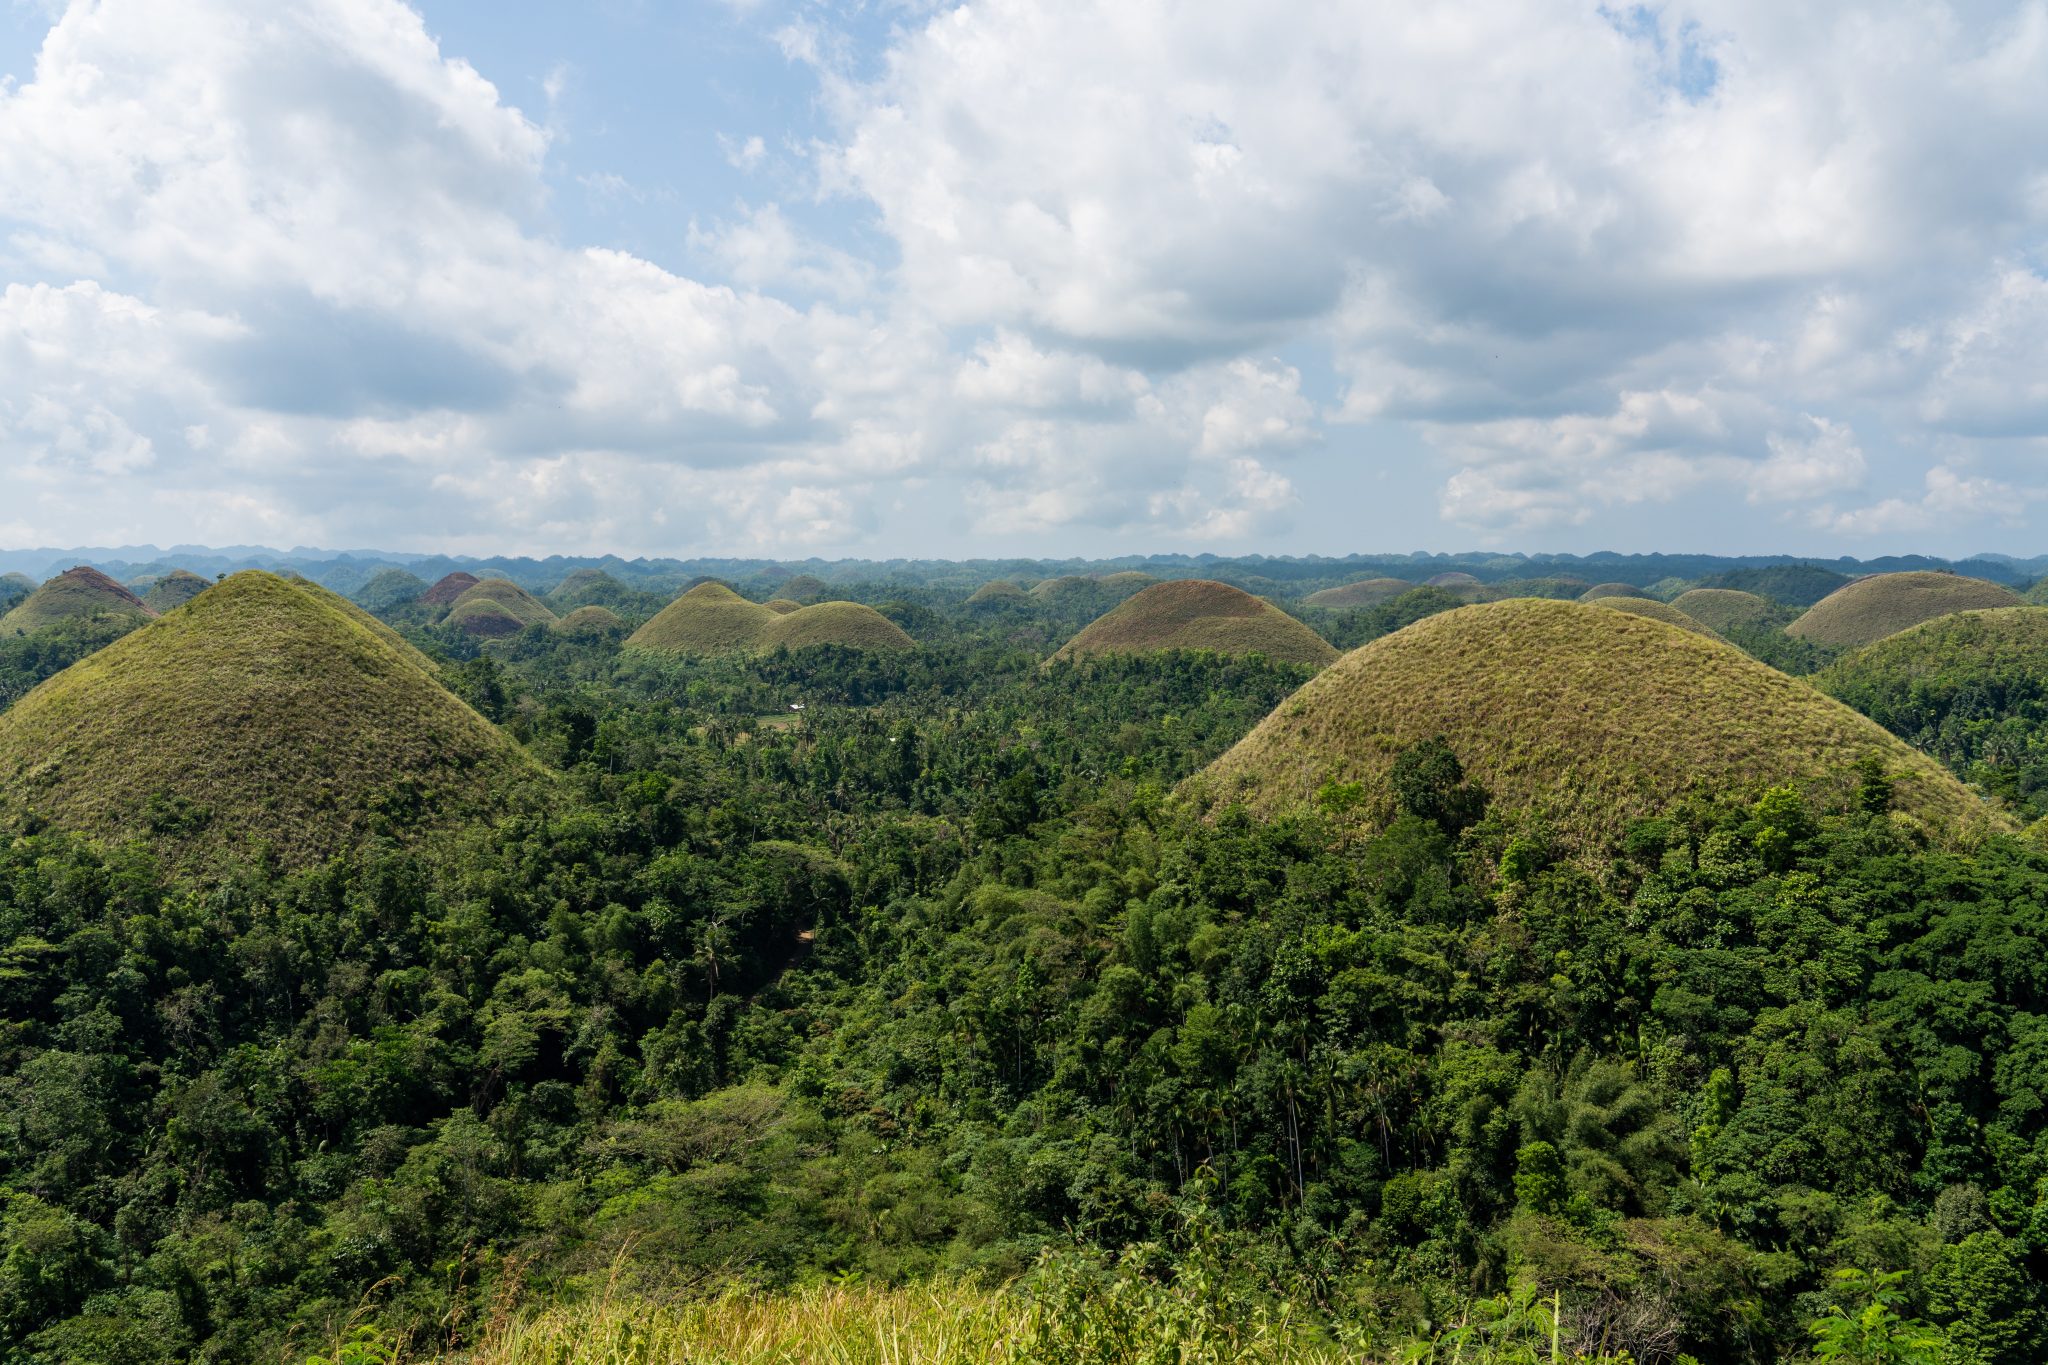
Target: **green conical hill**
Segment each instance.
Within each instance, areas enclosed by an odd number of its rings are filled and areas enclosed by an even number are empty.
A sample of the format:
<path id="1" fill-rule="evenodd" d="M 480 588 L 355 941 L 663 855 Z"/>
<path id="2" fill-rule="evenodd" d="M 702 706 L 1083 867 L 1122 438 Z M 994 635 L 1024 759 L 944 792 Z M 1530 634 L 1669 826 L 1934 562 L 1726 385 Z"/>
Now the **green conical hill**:
<path id="1" fill-rule="evenodd" d="M 1424 585 L 1433 587 L 1448 588 L 1475 587 L 1481 586 L 1480 580 L 1471 574 L 1460 571 L 1450 571 L 1431 576 L 1424 580 Z"/>
<path id="2" fill-rule="evenodd" d="M 605 571 L 593 568 L 584 568 L 572 572 L 548 594 L 547 601 L 557 610 L 569 610 L 586 605 L 609 606 L 615 605 L 629 595 L 629 590 Z"/>
<path id="3" fill-rule="evenodd" d="M 454 571 L 439 579 L 422 594 L 418 600 L 428 605 L 441 606 L 450 606 L 467 591 L 481 581 L 476 576 L 463 571 Z"/>
<path id="4" fill-rule="evenodd" d="M 1305 605 L 1335 609 L 1350 609 L 1378 605 L 1413 590 L 1418 584 L 1396 578 L 1378 577 L 1321 590 L 1302 599 Z"/>
<path id="5" fill-rule="evenodd" d="M 798 574 L 783 581 L 776 590 L 779 597 L 801 602 L 822 597 L 830 591 L 830 586 L 824 581 L 810 574 Z"/>
<path id="6" fill-rule="evenodd" d="M 457 619 L 466 607 L 473 607 L 486 602 L 496 606 L 517 621 L 520 626 L 552 623 L 557 615 L 538 599 L 511 581 L 500 578 L 483 580 L 469 588 L 456 600 L 444 624 L 463 625 Z"/>
<path id="7" fill-rule="evenodd" d="M 1628 613 L 1579 603 L 1517 599 L 1441 613 L 1357 649 L 1309 682 L 1207 770 L 1191 789 L 1211 801 L 1241 800 L 1266 813 L 1306 805 L 1329 780 L 1363 784 L 1368 817 L 1381 821 L 1393 814 L 1390 768 L 1402 749 L 1438 735 L 1446 739 L 1469 775 L 1505 810 L 1542 810 L 1562 834 L 1585 847 L 1602 847 L 1640 818 L 1658 813 L 1700 781 L 1715 792 L 1738 793 L 1791 783 L 1824 802 L 1844 800 L 1858 781 L 1854 766 L 1876 753 L 1896 779 L 1895 807 L 1941 831 L 2004 827 L 2004 820 L 1935 763 L 1847 707 L 1718 641 Z"/>
<path id="8" fill-rule="evenodd" d="M 1745 627 L 1768 626 L 1778 619 L 1781 609 L 1769 600 L 1754 593 L 1733 589 L 1695 588 L 1679 595 L 1671 604 L 1677 610 L 1719 632 Z"/>
<path id="9" fill-rule="evenodd" d="M 697 654 L 756 648 L 767 622 L 781 618 L 766 606 L 749 601 L 718 582 L 704 582 L 688 590 L 640 628 L 625 643 L 630 648 Z"/>
<path id="10" fill-rule="evenodd" d="M 32 593 L 37 586 L 35 581 L 26 575 L 18 572 L 11 572 L 0 576 L 0 612 L 6 611 Z"/>
<path id="11" fill-rule="evenodd" d="M 380 571 L 365 582 L 355 595 L 355 602 L 371 611 L 383 611 L 421 599 L 428 590 L 428 585 L 417 576 L 403 569 L 391 568 Z"/>
<path id="12" fill-rule="evenodd" d="M 1612 598 L 1648 598 L 1647 593 L 1642 589 L 1630 584 L 1618 582 L 1605 582 L 1591 586 L 1578 595 L 1577 600 L 1589 602 Z"/>
<path id="13" fill-rule="evenodd" d="M 189 601 L 212 586 L 212 580 L 182 569 L 175 569 L 154 581 L 142 598 L 145 605 L 159 615 Z"/>
<path id="14" fill-rule="evenodd" d="M 848 602 L 829 602 L 807 606 L 789 614 L 776 616 L 763 627 L 757 648 L 764 651 L 780 648 L 796 649 L 827 644 L 856 649 L 882 651 L 915 649 L 915 641 L 895 624 L 869 606 Z"/>
<path id="15" fill-rule="evenodd" d="M 1090 580 L 1077 575 L 1069 575 L 1040 581 L 1029 589 L 1028 596 L 1043 601 L 1064 597 L 1074 593 L 1088 591 L 1092 586 Z"/>
<path id="16" fill-rule="evenodd" d="M 306 578 L 289 574 L 284 576 L 291 584 L 320 602 L 344 614 L 404 656 L 418 668 L 435 678 L 440 676 L 438 665 L 389 625 L 346 597 Z"/>
<path id="17" fill-rule="evenodd" d="M 1719 638 L 1715 631 L 1671 605 L 1646 598 L 1627 596 L 1611 596 L 1592 600 L 1591 605 L 1604 609 L 1619 611 L 1659 621 L 1683 629 Z"/>
<path id="18" fill-rule="evenodd" d="M 540 771 L 518 747 L 338 602 L 269 574 L 245 571 L 53 677 L 0 717 L 0 808 L 13 818 L 30 812 L 59 826 L 111 839 L 157 836 L 182 860 L 266 844 L 287 867 L 317 862 L 377 827 L 409 830 L 496 811 Z"/>
<path id="19" fill-rule="evenodd" d="M 1142 654 L 1173 650 L 1203 650 L 1236 655 L 1259 653 L 1278 660 L 1321 665 L 1336 659 L 1336 651 L 1312 630 L 1272 605 L 1229 585 L 1207 580 L 1175 580 L 1147 587 L 1089 625 L 1053 656 L 1056 661 L 1101 654 Z"/>
<path id="20" fill-rule="evenodd" d="M 579 637 L 592 637 L 623 629 L 624 622 L 608 608 L 598 605 L 587 605 L 576 608 L 560 618 L 554 625 L 555 631 L 566 636 Z"/>
<path id="21" fill-rule="evenodd" d="M 1821 644 L 1851 649 L 1870 644 L 1903 630 L 1955 612 L 2023 605 L 2023 599 L 2008 589 L 1985 580 L 1938 572 L 1899 572 L 1874 575 L 1851 582 L 1814 605 L 1787 627 L 1787 635 Z"/>
<path id="22" fill-rule="evenodd" d="M 1029 601 L 1029 595 L 1016 584 L 1007 580 L 996 580 L 980 585 L 967 599 L 967 605 L 998 604 L 1002 603 L 1017 604 Z"/>
<path id="23" fill-rule="evenodd" d="M 46 582 L 0 618 L 0 636 L 28 634 L 65 620 L 126 616 L 142 621 L 157 615 L 131 592 L 99 570 L 79 565 Z"/>

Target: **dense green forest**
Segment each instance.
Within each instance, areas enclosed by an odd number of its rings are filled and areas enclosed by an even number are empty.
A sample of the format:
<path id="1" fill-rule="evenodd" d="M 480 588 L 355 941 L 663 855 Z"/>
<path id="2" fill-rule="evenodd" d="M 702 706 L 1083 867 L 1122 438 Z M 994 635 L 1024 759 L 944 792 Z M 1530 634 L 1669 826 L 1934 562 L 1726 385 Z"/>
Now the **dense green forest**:
<path id="1" fill-rule="evenodd" d="M 1043 663 L 1102 603 L 961 605 L 965 594 L 893 584 L 855 592 L 917 638 L 918 650 L 673 658 L 539 627 L 483 642 L 400 602 L 389 611 L 460 695 L 559 776 L 556 801 L 427 838 L 394 830 L 318 867 L 176 866 L 145 841 L 113 847 L 27 820 L 0 838 L 0 1362 L 301 1361 L 356 1330 L 363 1360 L 464 1346 L 509 1288 L 540 1304 L 621 1292 L 667 1303 L 727 1287 L 1027 1283 L 1075 1302 L 1184 1287 L 1234 1305 L 1285 1304 L 1322 1340 L 1392 1354 L 1546 1294 L 1552 1338 L 1587 1356 L 1768 1362 L 1840 1346 L 1839 1358 L 2023 1364 L 2048 1355 L 2048 849 L 2017 833 L 1957 844 L 1892 817 L 1890 778 L 1873 762 L 1833 809 L 1796 790 L 1691 791 L 1608 847 L 1574 847 L 1531 813 L 1498 807 L 1442 743 L 1413 744 L 1394 760 L 1395 819 L 1362 826 L 1343 787 L 1275 819 L 1191 808 L 1175 791 L 1302 686 L 1312 668 L 1201 652 Z M 84 623 L 0 643 L 0 707 L 111 637 Z M 1464 601 L 1426 588 L 1375 608 L 1297 614 L 1344 650 Z M 1998 744 L 1943 742 L 1933 752 L 2024 814 L 2032 789 L 1987 778 Z M 1776 665 L 1804 673 L 1830 656 L 1763 630 Z M 1982 684 L 1914 693 L 1925 706 L 1989 706 Z M 1884 724 L 1954 737 L 1965 722 L 1917 713 Z M 2037 689 L 1997 733 L 2034 724 Z M 615 596 L 639 620 L 663 599 Z"/>

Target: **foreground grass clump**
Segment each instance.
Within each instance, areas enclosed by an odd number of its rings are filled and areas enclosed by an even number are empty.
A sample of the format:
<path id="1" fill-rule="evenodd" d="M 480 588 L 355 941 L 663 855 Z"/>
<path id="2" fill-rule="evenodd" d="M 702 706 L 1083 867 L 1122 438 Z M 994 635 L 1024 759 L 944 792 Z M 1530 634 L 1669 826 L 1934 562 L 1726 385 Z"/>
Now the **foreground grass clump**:
<path id="1" fill-rule="evenodd" d="M 1715 640 L 1605 606 L 1523 599 L 1444 612 L 1354 651 L 1302 688 L 1208 770 L 1200 784 L 1208 799 L 1271 811 L 1309 804 L 1328 783 L 1358 784 L 1357 803 L 1375 820 L 1392 812 L 1391 769 L 1401 750 L 1441 735 L 1469 773 L 1500 806 L 1545 813 L 1561 834 L 1598 844 L 1619 835 L 1632 821 L 1655 814 L 1701 781 L 1722 792 L 1793 784 L 1830 800 L 1845 801 L 1859 762 L 1874 754 L 1896 781 L 1895 809 L 1950 831 L 2000 826 L 2003 820 L 1937 764 L 1845 706 Z"/>
<path id="2" fill-rule="evenodd" d="M 513 787 L 539 770 L 510 740 L 442 686 L 416 653 L 394 645 L 334 594 L 259 572 L 241 573 L 48 680 L 0 717 L 0 813 L 114 840 L 149 838 L 185 858 L 262 846 L 283 866 L 302 866 L 325 858 L 363 834 L 473 816 L 500 807 Z"/>
<path id="3" fill-rule="evenodd" d="M 77 566 L 46 582 L 0 618 L 0 635 L 29 634 L 67 620 L 125 617 L 139 622 L 157 615 L 140 598 L 103 573 L 88 566 Z"/>
<path id="4" fill-rule="evenodd" d="M 1904 572 L 1877 575 L 1857 580 L 1818 602 L 1786 628 L 1787 635 L 1825 645 L 1852 648 L 1870 644 L 1926 621 L 1963 611 L 2019 606 L 2024 600 L 2007 588 L 1985 580 L 1939 572 Z"/>
<path id="5" fill-rule="evenodd" d="M 1205 650 L 1228 655 L 1260 654 L 1282 661 L 1322 665 L 1334 660 L 1337 652 L 1315 632 L 1270 604 L 1226 584 L 1199 579 L 1158 583 L 1141 591 L 1088 626 L 1052 657 L 1058 661 L 1094 655 L 1151 653 L 1174 650 Z"/>
<path id="6" fill-rule="evenodd" d="M 1305 605 L 1335 609 L 1345 609 L 1379 605 L 1413 590 L 1417 585 L 1406 580 L 1379 576 L 1315 592 L 1302 600 Z"/>

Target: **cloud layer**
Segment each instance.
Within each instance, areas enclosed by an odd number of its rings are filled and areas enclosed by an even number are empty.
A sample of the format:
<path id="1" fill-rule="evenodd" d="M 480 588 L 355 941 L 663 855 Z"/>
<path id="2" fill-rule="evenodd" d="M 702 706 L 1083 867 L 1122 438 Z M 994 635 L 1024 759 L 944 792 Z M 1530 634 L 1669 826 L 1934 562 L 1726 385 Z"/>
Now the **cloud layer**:
<path id="1" fill-rule="evenodd" d="M 0 541 L 142 538 L 656 552 L 1254 545 L 1283 551 L 1306 506 L 1353 495 L 1398 430 L 1423 434 L 1435 504 L 1361 520 L 1356 542 L 1546 538 L 1622 544 L 1641 509 L 1691 500 L 1787 543 L 1843 546 L 2024 539 L 2048 439 L 2048 8 L 1900 5 L 1424 6 L 1298 5 L 1282 23 L 1238 4 L 984 0 L 907 23 L 880 49 L 756 5 L 746 21 L 790 55 L 825 121 L 808 142 L 722 129 L 726 157 L 762 187 L 751 202 L 668 208 L 702 279 L 551 228 L 548 170 L 571 152 L 395 0 L 77 0 L 55 22 L 30 74 L 0 95 L 0 481 Z M 628 200 L 632 186 L 593 170 L 589 192 Z"/>

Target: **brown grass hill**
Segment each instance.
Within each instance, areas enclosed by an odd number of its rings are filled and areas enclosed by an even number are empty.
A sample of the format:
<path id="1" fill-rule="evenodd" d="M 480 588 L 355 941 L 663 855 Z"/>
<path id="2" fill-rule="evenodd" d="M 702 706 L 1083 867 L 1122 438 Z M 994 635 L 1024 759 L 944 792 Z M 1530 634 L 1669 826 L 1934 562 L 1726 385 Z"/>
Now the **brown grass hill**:
<path id="1" fill-rule="evenodd" d="M 77 566 L 47 581 L 0 618 L 0 638 L 28 634 L 65 620 L 128 617 L 141 622 L 157 615 L 127 588 L 90 566 Z"/>
<path id="2" fill-rule="evenodd" d="M 464 608 L 485 602 L 492 603 L 517 620 L 521 627 L 537 624 L 550 624 L 556 620 L 556 614 L 538 599 L 511 581 L 501 578 L 480 581 L 462 594 L 453 605 L 445 624 L 457 624 L 456 618 Z"/>
<path id="3" fill-rule="evenodd" d="M 1824 645 L 1855 649 L 1933 619 L 1957 612 L 2023 605 L 2023 599 L 2008 589 L 1985 580 L 1938 572 L 1915 571 L 1874 575 L 1855 580 L 1815 604 L 1786 628 L 1787 635 Z"/>
<path id="4" fill-rule="evenodd" d="M 1303 599 L 1303 605 L 1333 609 L 1353 609 L 1379 605 L 1414 589 L 1418 584 L 1396 578 L 1381 577 L 1362 580 L 1312 593 Z"/>
<path id="5" fill-rule="evenodd" d="M 153 839 L 180 863 L 265 848 L 286 867 L 313 865 L 373 831 L 402 833 L 490 815 L 544 785 L 543 773 L 515 744 L 329 595 L 259 572 L 241 573 L 48 680 L 0 717 L 0 811 L 11 823 L 30 816 L 108 840 Z"/>
<path id="6" fill-rule="evenodd" d="M 1052 601 L 1091 591 L 1094 585 L 1089 579 L 1075 574 L 1042 580 L 1028 589 L 1028 596 L 1039 601 Z"/>
<path id="7" fill-rule="evenodd" d="M 189 601 L 213 585 L 213 581 L 182 569 L 174 569 L 169 573 L 158 577 L 149 587 L 142 600 L 151 610 L 161 614 Z"/>
<path id="8" fill-rule="evenodd" d="M 1673 607 L 1714 630 L 1723 633 L 1734 629 L 1754 627 L 1768 628 L 1779 621 L 1784 610 L 1769 600 L 1754 593 L 1733 589 L 1695 588 L 1682 593 L 1670 603 Z"/>
<path id="9" fill-rule="evenodd" d="M 1649 594 L 1643 589 L 1630 584 L 1618 582 L 1604 582 L 1587 588 L 1577 596 L 1577 600 L 1589 602 L 1620 597 L 1648 598 Z"/>
<path id="10" fill-rule="evenodd" d="M 427 605 L 445 607 L 451 606 L 464 593 L 481 581 L 476 576 L 463 571 L 454 571 L 442 577 L 421 594 L 418 600 Z"/>
<path id="11" fill-rule="evenodd" d="M 439 624 L 474 638 L 485 639 L 501 639 L 515 635 L 525 628 L 525 623 L 503 604 L 486 598 L 460 602 L 451 608 Z"/>
<path id="12" fill-rule="evenodd" d="M 1619 611 L 1651 619 L 1718 639 L 1717 632 L 1669 604 L 1642 597 L 1613 596 L 1594 600 L 1590 605 L 1604 609 Z"/>
<path id="13" fill-rule="evenodd" d="M 1451 571 L 1434 575 L 1424 580 L 1424 585 L 1443 588 L 1464 588 L 1481 586 L 1480 580 L 1471 574 L 1460 571 Z"/>
<path id="14" fill-rule="evenodd" d="M 624 632 L 624 621 L 615 613 L 602 605 L 586 605 L 570 611 L 555 622 L 553 628 L 557 633 L 569 637 L 583 639 L 599 638 L 615 632 Z"/>
<path id="15" fill-rule="evenodd" d="M 893 651 L 915 649 L 915 641 L 897 625 L 871 607 L 844 601 L 813 604 L 787 614 L 776 615 L 762 629 L 756 648 L 763 653 L 781 648 L 794 650 L 821 645 L 832 645 L 852 649 L 874 651 Z"/>
<path id="16" fill-rule="evenodd" d="M 403 569 L 389 568 L 380 571 L 368 579 L 353 595 L 354 602 L 372 612 L 382 612 L 420 600 L 429 586 L 417 576 Z"/>
<path id="17" fill-rule="evenodd" d="M 1212 804 L 1240 800 L 1267 814 L 1304 805 L 1330 780 L 1364 786 L 1366 819 L 1384 822 L 1394 811 L 1390 774 L 1396 755 L 1425 739 L 1444 736 L 1469 776 L 1505 811 L 1540 811 L 1565 840 L 1586 852 L 1605 847 L 1638 819 L 1659 813 L 1702 779 L 1715 792 L 1739 794 L 1788 783 L 1824 803 L 1845 800 L 1858 782 L 1857 761 L 1876 753 L 1896 780 L 1894 807 L 1944 833 L 2003 828 L 2006 822 L 1935 763 L 1843 705 L 1718 641 L 1628 613 L 1579 603 L 1518 599 L 1441 613 L 1357 649 L 1309 682 L 1188 786 L 1191 794 Z"/>
<path id="18" fill-rule="evenodd" d="M 779 615 L 787 615 L 802 610 L 802 604 L 783 598 L 774 598 L 762 604 Z"/>
<path id="19" fill-rule="evenodd" d="M 756 648 L 768 621 L 783 619 L 765 605 L 751 602 L 719 582 L 705 582 L 689 589 L 638 629 L 624 642 L 628 648 L 690 654 L 704 654 Z"/>
<path id="20" fill-rule="evenodd" d="M 1143 654 L 1175 650 L 1203 650 L 1232 655 L 1261 654 L 1280 661 L 1324 665 L 1338 657 L 1335 650 L 1314 631 L 1272 605 L 1231 586 L 1207 580 L 1175 580 L 1145 588 L 1086 627 L 1053 656 L 1054 661 L 1106 654 Z"/>
<path id="21" fill-rule="evenodd" d="M 830 585 L 811 574 L 798 574 L 783 581 L 776 590 L 779 597 L 802 602 L 815 600 L 824 597 L 830 590 Z"/>
<path id="22" fill-rule="evenodd" d="M 1020 605 L 1030 602 L 1030 596 L 1015 583 L 1007 580 L 995 580 L 979 586 L 966 600 L 968 606 L 997 605 Z"/>
<path id="23" fill-rule="evenodd" d="M 1097 576 L 1093 581 L 1100 588 L 1113 594 L 1130 594 L 1161 581 L 1155 576 L 1141 571 L 1127 570 Z"/>

